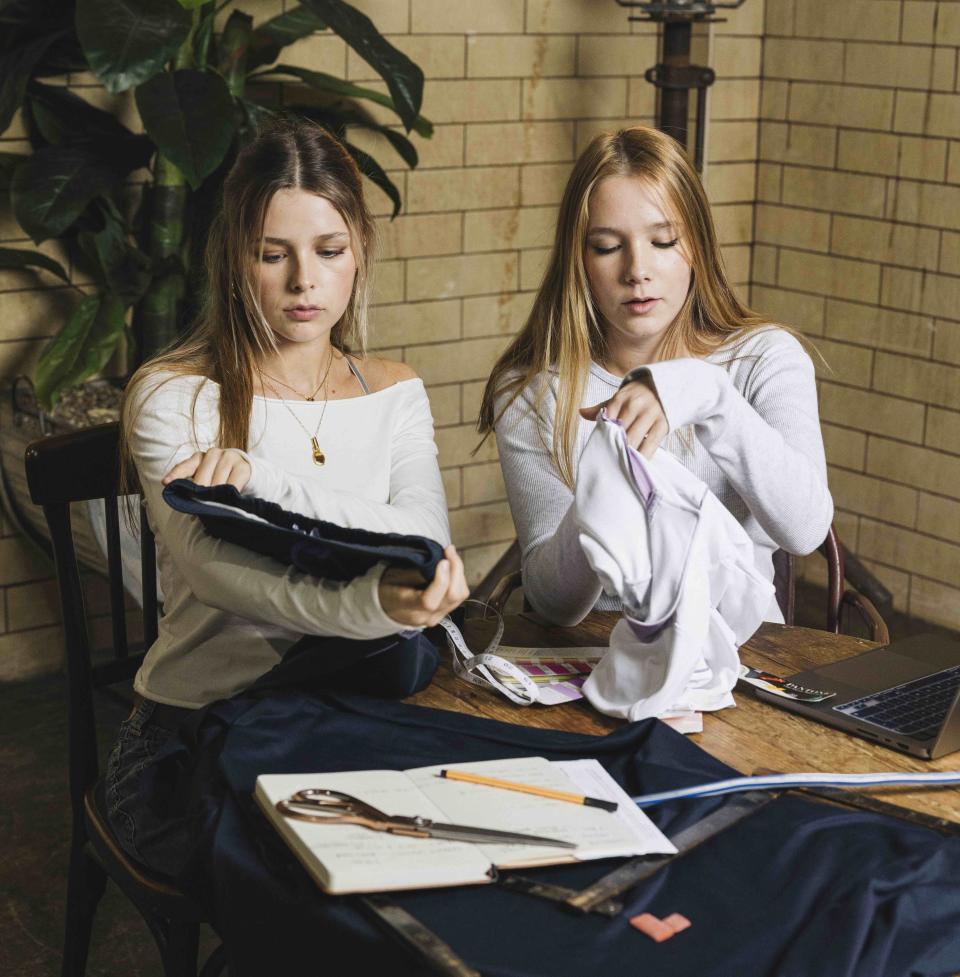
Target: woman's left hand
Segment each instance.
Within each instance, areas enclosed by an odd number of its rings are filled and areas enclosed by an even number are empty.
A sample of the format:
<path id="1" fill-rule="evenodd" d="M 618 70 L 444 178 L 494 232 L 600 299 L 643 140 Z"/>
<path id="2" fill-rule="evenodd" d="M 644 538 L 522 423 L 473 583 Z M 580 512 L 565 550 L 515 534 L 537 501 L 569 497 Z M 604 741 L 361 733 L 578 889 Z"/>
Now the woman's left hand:
<path id="1" fill-rule="evenodd" d="M 660 401 L 653 389 L 642 380 L 634 380 L 628 383 L 606 402 L 580 409 L 580 415 L 589 420 L 595 420 L 601 409 L 605 409 L 608 419 L 619 420 L 625 429 L 628 444 L 647 458 L 651 458 L 669 431 L 669 426 Z"/>
<path id="2" fill-rule="evenodd" d="M 422 575 L 415 570 L 392 567 L 386 569 L 381 578 L 378 592 L 381 608 L 395 622 L 411 628 L 432 627 L 470 596 L 462 560 L 452 544 L 444 550 L 444 558 L 437 565 L 434 578 L 429 584 L 425 584 Z"/>
<path id="3" fill-rule="evenodd" d="M 205 452 L 197 452 L 175 466 L 165 475 L 162 481 L 164 485 L 181 478 L 190 479 L 198 485 L 207 486 L 230 484 L 241 492 L 250 479 L 252 472 L 249 464 L 242 453 L 234 449 L 211 448 Z"/>

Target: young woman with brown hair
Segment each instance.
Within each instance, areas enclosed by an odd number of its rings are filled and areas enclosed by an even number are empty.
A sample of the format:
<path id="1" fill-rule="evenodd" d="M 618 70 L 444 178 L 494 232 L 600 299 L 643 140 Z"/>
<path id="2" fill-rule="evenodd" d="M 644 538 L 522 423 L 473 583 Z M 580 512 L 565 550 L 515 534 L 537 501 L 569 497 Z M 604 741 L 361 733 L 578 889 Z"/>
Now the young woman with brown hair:
<path id="1" fill-rule="evenodd" d="M 184 714 L 245 689 L 278 662 L 284 651 L 305 634 L 371 639 L 432 625 L 467 596 L 462 562 L 452 546 L 428 400 L 421 380 L 406 365 L 364 355 L 375 226 L 363 200 L 360 172 L 341 145 L 317 125 L 293 124 L 264 133 L 241 152 L 224 185 L 223 205 L 206 245 L 208 287 L 198 329 L 186 343 L 146 364 L 132 379 L 125 398 L 121 433 L 126 471 L 136 471 L 156 538 L 164 605 L 158 636 L 136 678 L 137 705 L 122 729 L 107 772 L 110 820 L 127 850 L 162 871 L 181 839 L 164 837 L 165 824 L 150 817 L 138 795 L 139 775 Z M 346 585 L 329 586 L 250 551 L 206 535 L 196 519 L 176 512 L 162 501 L 163 485 L 179 477 L 204 485 L 225 484 L 306 515 L 348 527 L 426 536 L 448 547 L 429 587 L 417 575 L 379 565 Z"/>
<path id="2" fill-rule="evenodd" d="M 639 126 L 597 136 L 577 160 L 561 201 L 555 244 L 525 327 L 498 360 L 486 388 L 479 423 L 481 434 L 495 431 L 510 504 L 522 549 L 524 593 L 536 611 L 558 624 L 575 625 L 592 609 L 619 609 L 617 600 L 602 594 L 600 582 L 581 550 L 571 507 L 579 456 L 601 408 L 626 426 L 628 443 L 650 458 L 660 445 L 675 455 L 714 492 L 742 524 L 754 543 L 757 567 L 772 580 L 772 552 L 779 547 L 798 554 L 812 552 L 825 538 L 833 513 L 818 415 L 813 363 L 793 333 L 744 307 L 726 281 L 707 198 L 696 172 L 673 139 L 654 129 Z M 766 615 L 772 620 L 782 619 L 774 602 Z"/>

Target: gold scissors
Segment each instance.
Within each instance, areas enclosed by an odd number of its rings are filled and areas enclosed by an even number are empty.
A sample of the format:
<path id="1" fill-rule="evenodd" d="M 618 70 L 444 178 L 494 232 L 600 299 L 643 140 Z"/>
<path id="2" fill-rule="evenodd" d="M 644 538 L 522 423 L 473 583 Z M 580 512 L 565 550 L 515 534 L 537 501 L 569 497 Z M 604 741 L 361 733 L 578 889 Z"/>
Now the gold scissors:
<path id="1" fill-rule="evenodd" d="M 562 840 L 485 828 L 443 823 L 419 816 L 410 817 L 389 815 L 349 794 L 327 789 L 313 788 L 299 791 L 289 798 L 277 802 L 276 807 L 284 816 L 319 824 L 354 824 L 373 830 L 411 837 L 441 839 L 473 843 L 538 845 L 575 849 L 577 844 Z"/>

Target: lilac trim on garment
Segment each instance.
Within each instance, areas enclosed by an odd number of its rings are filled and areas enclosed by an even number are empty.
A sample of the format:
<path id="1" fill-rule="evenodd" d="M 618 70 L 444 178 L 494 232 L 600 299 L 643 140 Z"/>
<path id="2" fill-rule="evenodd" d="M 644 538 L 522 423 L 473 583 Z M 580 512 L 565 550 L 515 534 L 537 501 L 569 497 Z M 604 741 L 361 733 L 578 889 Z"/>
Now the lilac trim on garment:
<path id="1" fill-rule="evenodd" d="M 651 641 L 667 627 L 673 623 L 674 617 L 672 614 L 666 619 L 662 621 L 649 624 L 644 624 L 629 617 L 625 612 L 624 617 L 634 635 L 642 642 L 646 643 Z"/>
<path id="2" fill-rule="evenodd" d="M 641 494 L 645 505 L 648 509 L 656 499 L 656 490 L 635 449 L 627 445 L 627 452 L 630 463 L 631 472 L 638 490 Z"/>
<path id="3" fill-rule="evenodd" d="M 645 506 L 649 507 L 656 497 L 656 490 L 640 459 L 639 454 L 627 443 L 624 435 L 624 441 L 630 465 L 630 469 L 634 483 L 642 498 Z M 619 419 L 608 418 L 604 409 L 600 415 L 602 419 L 619 427 L 623 431 L 625 426 Z"/>

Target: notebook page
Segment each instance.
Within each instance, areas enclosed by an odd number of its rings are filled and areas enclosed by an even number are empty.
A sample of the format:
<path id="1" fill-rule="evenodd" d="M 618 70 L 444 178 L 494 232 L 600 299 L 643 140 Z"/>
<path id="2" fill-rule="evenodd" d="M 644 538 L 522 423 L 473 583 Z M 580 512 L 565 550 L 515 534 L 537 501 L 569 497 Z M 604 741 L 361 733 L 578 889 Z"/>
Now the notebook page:
<path id="1" fill-rule="evenodd" d="M 438 765 L 406 771 L 407 775 L 444 813 L 446 821 L 537 835 L 574 842 L 579 847 L 568 853 L 562 849 L 531 845 L 477 845 L 496 866 L 512 867 L 654 853 L 673 853 L 675 848 L 641 811 L 641 819 L 567 802 L 502 789 L 439 778 L 439 770 L 446 768 L 574 793 L 584 794 L 558 766 L 540 756 L 514 759 Z M 596 787 L 591 796 L 601 796 L 599 778 L 594 776 Z"/>
<path id="2" fill-rule="evenodd" d="M 287 818 L 275 809 L 276 802 L 306 788 L 328 788 L 351 794 L 389 814 L 428 817 L 435 820 L 448 820 L 413 784 L 404 773 L 395 771 L 362 771 L 341 773 L 260 775 L 257 779 L 256 800 L 318 883 L 329 892 L 381 891 L 489 881 L 490 859 L 474 845 L 451 841 L 402 837 L 347 824 L 318 824 Z"/>
<path id="3" fill-rule="evenodd" d="M 641 810 L 599 762 L 593 758 L 565 761 L 554 761 L 553 766 L 562 770 L 575 785 L 574 790 L 584 795 L 617 802 L 619 806 L 616 815 L 633 830 L 638 838 L 647 839 L 649 854 L 675 854 L 677 849 L 653 823 L 645 812 Z"/>

